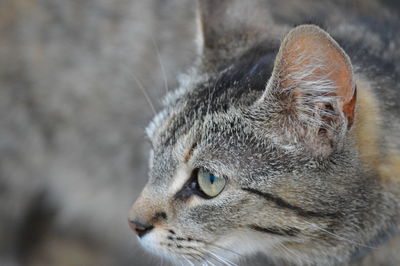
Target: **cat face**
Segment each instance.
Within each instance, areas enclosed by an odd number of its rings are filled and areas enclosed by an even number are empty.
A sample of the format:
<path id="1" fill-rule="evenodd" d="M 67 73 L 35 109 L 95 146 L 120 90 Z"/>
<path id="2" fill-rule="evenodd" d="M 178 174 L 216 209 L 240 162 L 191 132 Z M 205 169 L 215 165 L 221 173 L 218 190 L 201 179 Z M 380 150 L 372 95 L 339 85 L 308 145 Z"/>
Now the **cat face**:
<path id="1" fill-rule="evenodd" d="M 316 26 L 306 25 L 291 30 L 282 42 L 278 52 L 276 45 L 268 40 L 250 42 L 242 49 L 210 45 L 216 38 L 208 39 L 204 36 L 203 54 L 214 55 L 210 60 L 205 55 L 202 64 L 190 73 L 177 91 L 167 96 L 164 110 L 157 115 L 147 130 L 152 146 L 149 180 L 140 197 L 135 203 L 129 216 L 131 227 L 138 235 L 143 246 L 161 256 L 196 263 L 230 264 L 248 254 L 262 252 L 273 259 L 283 259 L 299 263 L 321 262 L 326 263 L 345 261 L 363 239 L 354 228 L 365 225 L 359 214 L 370 205 L 374 197 L 373 182 L 366 177 L 360 178 L 360 166 L 348 132 L 353 123 L 356 94 L 350 61 L 338 44 L 326 33 Z M 220 48 L 231 52 L 231 57 L 221 56 Z M 215 63 L 217 54 L 221 60 Z"/>

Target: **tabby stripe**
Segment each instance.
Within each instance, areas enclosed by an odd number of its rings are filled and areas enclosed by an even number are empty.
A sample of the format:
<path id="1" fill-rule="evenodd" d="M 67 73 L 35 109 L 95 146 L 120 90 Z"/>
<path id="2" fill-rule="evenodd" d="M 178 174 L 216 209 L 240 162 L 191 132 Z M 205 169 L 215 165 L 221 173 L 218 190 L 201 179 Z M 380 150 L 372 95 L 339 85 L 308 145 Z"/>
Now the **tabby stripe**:
<path id="1" fill-rule="evenodd" d="M 265 233 L 278 235 L 281 236 L 288 236 L 292 237 L 297 235 L 300 231 L 299 229 L 291 227 L 291 228 L 286 229 L 274 227 L 268 227 L 268 228 L 257 226 L 259 225 L 249 225 L 249 228 L 253 229 L 253 230 Z"/>
<path id="2" fill-rule="evenodd" d="M 242 190 L 249 192 L 262 197 L 266 200 L 275 203 L 276 206 L 283 208 L 289 209 L 296 212 L 299 216 L 308 217 L 330 218 L 337 218 L 341 216 L 339 212 L 332 213 L 328 213 L 311 211 L 305 210 L 302 208 L 298 206 L 293 205 L 278 197 L 268 193 L 262 192 L 258 190 L 251 188 L 242 188 Z"/>

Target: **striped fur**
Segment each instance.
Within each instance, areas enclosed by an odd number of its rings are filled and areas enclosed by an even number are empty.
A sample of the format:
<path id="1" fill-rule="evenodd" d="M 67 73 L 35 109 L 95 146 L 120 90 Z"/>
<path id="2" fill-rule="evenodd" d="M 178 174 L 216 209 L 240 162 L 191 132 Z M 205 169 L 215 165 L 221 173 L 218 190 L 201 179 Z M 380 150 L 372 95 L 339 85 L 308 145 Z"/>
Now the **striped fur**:
<path id="1" fill-rule="evenodd" d="M 400 215 L 399 157 L 396 149 L 389 151 L 386 136 L 389 132 L 382 129 L 383 111 L 381 97 L 372 91 L 375 84 L 361 66 L 365 61 L 354 60 L 339 45 L 347 32 L 339 27 L 331 31 L 338 35 L 338 42 L 322 29 L 312 25 L 299 26 L 288 32 L 287 25 L 275 22 L 269 10 L 262 11 L 264 1 L 237 1 L 201 2 L 199 14 L 209 19 L 201 21 L 203 33 L 200 38 L 204 45 L 198 49 L 202 54 L 177 91 L 167 96 L 164 109 L 150 125 L 147 132 L 153 144 L 153 153 L 149 181 L 142 195 L 134 205 L 129 219 L 151 221 L 157 212 L 165 212 L 168 218 L 158 222 L 153 231 L 141 239 L 144 246 L 160 255 L 192 263 L 229 264 L 256 253 L 262 253 L 275 264 L 318 265 L 357 264 L 369 256 L 384 264 L 385 260 L 374 247 L 381 245 L 392 257 L 386 257 L 388 263 L 400 259 L 394 252 Z M 205 198 L 192 191 L 193 172 L 200 167 L 228 180 L 224 189 L 216 198 Z M 271 17 L 258 19 L 240 16 L 242 9 Z M 357 42 L 350 39 L 349 53 Z M 384 83 L 393 85 L 395 90 L 395 80 Z M 286 35 L 283 41 L 279 45 L 279 37 Z"/>

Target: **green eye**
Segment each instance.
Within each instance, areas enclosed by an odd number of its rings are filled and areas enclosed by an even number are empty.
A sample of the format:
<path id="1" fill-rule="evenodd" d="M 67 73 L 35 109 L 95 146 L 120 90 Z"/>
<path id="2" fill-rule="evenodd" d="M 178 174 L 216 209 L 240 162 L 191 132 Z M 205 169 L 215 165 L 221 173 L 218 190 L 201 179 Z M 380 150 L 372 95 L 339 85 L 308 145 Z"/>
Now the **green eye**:
<path id="1" fill-rule="evenodd" d="M 215 176 L 211 173 L 200 169 L 197 174 L 197 181 L 199 186 L 203 193 L 209 197 L 216 197 L 224 189 L 226 182 L 225 178 L 223 178 Z"/>

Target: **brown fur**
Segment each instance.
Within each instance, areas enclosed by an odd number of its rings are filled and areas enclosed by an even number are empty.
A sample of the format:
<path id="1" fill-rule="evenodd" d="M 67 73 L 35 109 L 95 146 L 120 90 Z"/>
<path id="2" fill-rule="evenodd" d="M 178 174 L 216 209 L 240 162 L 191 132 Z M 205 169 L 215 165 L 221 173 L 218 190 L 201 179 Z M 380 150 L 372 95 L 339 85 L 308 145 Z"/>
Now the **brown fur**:
<path id="1" fill-rule="evenodd" d="M 373 168 L 377 167 L 380 163 L 381 159 L 380 152 L 379 136 L 380 132 L 379 119 L 379 113 L 378 104 L 374 95 L 366 85 L 362 79 L 357 82 L 357 93 L 358 93 L 355 119 L 354 126 L 352 130 L 352 133 L 356 141 L 356 146 L 364 165 L 368 165 L 373 166 Z"/>
<path id="2" fill-rule="evenodd" d="M 382 132 L 380 122 L 381 121 L 378 104 L 376 97 L 370 90 L 364 81 L 360 80 L 357 84 L 358 92 L 358 101 L 355 122 L 352 134 L 356 141 L 356 146 L 365 167 L 371 168 L 369 170 L 377 171 L 379 178 L 384 182 L 400 180 L 400 155 L 393 153 L 385 153 L 383 145 L 380 141 Z"/>

